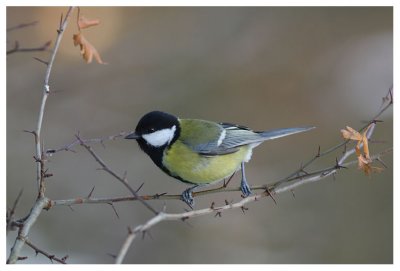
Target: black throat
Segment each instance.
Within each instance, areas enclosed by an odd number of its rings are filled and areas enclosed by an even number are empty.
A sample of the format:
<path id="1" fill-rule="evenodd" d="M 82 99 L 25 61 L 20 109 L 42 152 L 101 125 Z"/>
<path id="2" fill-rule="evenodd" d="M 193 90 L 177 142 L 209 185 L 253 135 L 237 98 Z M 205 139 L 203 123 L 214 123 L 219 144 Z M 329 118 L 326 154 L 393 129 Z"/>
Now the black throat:
<path id="1" fill-rule="evenodd" d="M 179 123 L 177 123 L 176 126 L 176 130 L 173 138 L 169 144 L 166 144 L 162 146 L 156 147 L 153 146 L 149 144 L 142 138 L 137 139 L 138 144 L 142 150 L 143 151 L 147 154 L 156 165 L 167 174 L 173 177 L 174 177 L 166 167 L 165 168 L 162 162 L 165 151 L 169 149 L 175 141 L 179 138 L 181 129 Z"/>

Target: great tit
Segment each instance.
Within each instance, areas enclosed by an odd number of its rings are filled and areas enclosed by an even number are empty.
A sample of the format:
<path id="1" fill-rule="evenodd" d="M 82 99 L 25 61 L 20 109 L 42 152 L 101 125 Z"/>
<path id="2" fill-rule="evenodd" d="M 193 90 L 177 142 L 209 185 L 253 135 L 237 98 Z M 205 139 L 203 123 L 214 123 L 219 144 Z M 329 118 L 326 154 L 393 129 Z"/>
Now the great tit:
<path id="1" fill-rule="evenodd" d="M 135 131 L 124 138 L 129 139 L 136 139 L 138 144 L 143 151 L 148 154 L 154 163 L 167 174 L 183 182 L 195 185 L 182 192 L 181 199 L 192 208 L 194 204 L 192 193 L 195 188 L 222 180 L 232 175 L 240 169 L 242 177 L 240 186 L 242 194 L 246 197 L 252 193 L 246 179 L 244 163 L 250 161 L 252 154 L 252 149 L 265 141 L 307 131 L 316 127 L 288 128 L 257 132 L 243 126 L 226 123 L 219 123 L 197 119 L 180 119 L 173 115 L 159 111 L 153 111 L 144 115 L 137 124 Z"/>

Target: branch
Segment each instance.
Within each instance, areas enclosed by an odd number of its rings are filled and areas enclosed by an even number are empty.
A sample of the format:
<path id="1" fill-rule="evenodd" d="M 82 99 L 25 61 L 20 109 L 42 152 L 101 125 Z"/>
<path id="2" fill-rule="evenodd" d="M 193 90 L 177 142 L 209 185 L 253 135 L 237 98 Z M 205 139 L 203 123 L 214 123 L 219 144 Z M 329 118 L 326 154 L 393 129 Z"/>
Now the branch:
<path id="1" fill-rule="evenodd" d="M 31 26 L 33 26 L 37 24 L 39 22 L 37 21 L 32 21 L 34 22 L 26 23 L 22 23 L 18 25 L 8 28 L 7 29 L 6 31 L 9 32 L 19 29 L 24 28 Z"/>
<path id="2" fill-rule="evenodd" d="M 338 149 L 342 147 L 347 145 L 350 141 L 351 140 L 347 140 L 326 150 L 322 152 L 319 146 L 318 151 L 316 155 L 305 163 L 296 171 L 281 180 L 282 183 L 297 175 L 301 174 L 304 170 L 306 168 L 312 164 L 313 162 L 319 158 L 329 154 Z M 391 86 L 388 91 L 388 92 L 385 97 L 382 98 L 382 103 L 381 108 L 377 114 L 361 128 L 357 131 L 359 132 L 365 129 L 371 124 L 377 122 L 377 119 L 389 108 L 393 105 L 393 86 Z"/>
<path id="3" fill-rule="evenodd" d="M 267 189 L 272 194 L 277 194 L 292 189 L 296 186 L 299 186 L 311 182 L 316 181 L 328 176 L 335 174 L 339 169 L 354 165 L 358 163 L 358 160 L 353 160 L 346 163 L 336 164 L 328 168 L 309 173 L 305 175 L 293 177 L 287 183 L 287 188 L 283 190 L 285 186 L 279 181 L 274 182 L 268 185 L 269 184 L 250 186 L 251 190 L 258 191 L 264 191 Z M 54 200 L 50 200 L 49 207 L 50 208 L 57 206 L 67 206 L 83 204 L 108 204 L 131 201 L 136 201 L 139 199 L 134 196 L 122 196 L 120 197 L 80 197 L 68 199 Z M 236 192 L 240 191 L 240 187 L 227 188 L 219 187 L 217 188 L 194 192 L 192 197 L 197 197 L 224 192 Z M 151 200 L 180 200 L 181 196 L 180 194 L 174 194 L 168 195 L 164 194 L 144 195 L 139 196 L 141 199 L 146 201 Z M 377 161 L 381 161 L 381 157 L 393 151 L 394 149 L 390 148 L 370 157 L 371 159 Z M 346 158 L 353 153 L 353 151 L 349 151 L 346 155 Z"/>
<path id="4" fill-rule="evenodd" d="M 61 259 L 52 254 L 50 254 L 41 249 L 34 245 L 28 240 L 25 240 L 26 245 L 27 245 L 33 249 L 34 250 L 35 250 L 36 255 L 41 254 L 48 258 L 53 264 L 53 260 L 62 264 L 66 264 L 66 261 L 68 257 L 68 255 L 67 255 L 62 258 Z"/>
<path id="5" fill-rule="evenodd" d="M 37 123 L 37 127 L 35 133 L 36 154 L 36 158 L 40 161 L 42 161 L 41 134 L 42 125 L 45 108 L 46 102 L 48 97 L 50 93 L 49 81 L 52 69 L 58 49 L 60 45 L 63 35 L 64 31 L 67 26 L 69 17 L 74 8 L 75 7 L 70 7 L 68 10 L 64 20 L 60 22 L 60 26 L 57 32 L 57 36 L 53 50 L 53 52 L 50 57 L 45 75 L 43 90 L 42 99 L 40 107 L 39 115 Z M 40 191 L 41 184 L 44 180 L 41 173 L 41 164 L 37 162 L 37 181 L 39 192 L 40 193 L 44 191 Z"/>
<path id="6" fill-rule="evenodd" d="M 45 75 L 42 99 L 36 130 L 32 133 L 35 139 L 36 153 L 35 160 L 37 163 L 37 173 L 38 197 L 33 207 L 27 217 L 23 221 L 9 256 L 7 263 L 15 263 L 18 261 L 21 250 L 27 239 L 30 230 L 44 208 L 48 208 L 50 200 L 44 196 L 44 181 L 47 175 L 44 168 L 45 162 L 42 151 L 41 142 L 41 131 L 45 107 L 47 98 L 50 92 L 49 84 L 49 80 L 52 68 L 63 34 L 68 22 L 68 18 L 75 7 L 70 7 L 67 12 L 65 18 L 61 21 L 60 26 L 57 32 L 57 36 L 53 51 L 50 57 Z"/>
<path id="7" fill-rule="evenodd" d="M 86 139 L 82 139 L 80 140 L 86 144 L 93 143 L 99 143 L 103 145 L 104 147 L 104 142 L 107 141 L 115 140 L 119 138 L 122 138 L 133 132 L 124 132 L 124 131 L 117 134 L 100 138 Z M 61 151 L 73 151 L 73 147 L 76 145 L 80 144 L 80 141 L 77 139 L 70 143 L 55 149 L 47 149 L 45 153 L 51 155 Z"/>
<path id="8" fill-rule="evenodd" d="M 48 41 L 41 46 L 37 47 L 33 47 L 21 48 L 18 41 L 15 41 L 13 49 L 7 50 L 6 54 L 8 55 L 13 53 L 22 52 L 30 52 L 41 51 L 45 51 L 50 47 L 51 43 L 51 41 Z"/>
<path id="9" fill-rule="evenodd" d="M 120 176 L 108 167 L 105 163 L 93 150 L 89 145 L 85 144 L 83 140 L 78 136 L 80 135 L 76 135 L 76 136 L 80 143 L 93 157 L 97 162 L 101 165 L 102 169 L 108 173 L 120 182 L 131 192 L 133 196 L 139 200 L 142 204 L 154 214 L 157 215 L 158 213 L 156 210 L 140 197 L 137 193 L 137 191 L 132 188 L 127 181 L 126 176 L 122 177 Z"/>
<path id="10" fill-rule="evenodd" d="M 9 257 L 7 261 L 7 264 L 11 264 L 16 263 L 19 257 L 20 253 L 21 250 L 27 239 L 30 230 L 33 225 L 36 221 L 40 214 L 43 209 L 44 208 L 49 204 L 49 200 L 47 198 L 43 197 L 44 198 L 39 198 L 35 203 L 28 216 L 23 223 L 23 226 L 21 227 L 17 237 L 12 248 L 11 247 L 11 252 Z"/>
<path id="11" fill-rule="evenodd" d="M 287 180 L 285 183 L 281 181 L 277 181 L 270 184 L 258 185 L 250 187 L 252 191 L 263 191 L 267 190 L 272 194 L 277 194 L 304 184 L 316 181 L 336 173 L 339 169 L 348 167 L 358 163 L 358 160 L 354 160 L 344 163 L 343 157 L 347 158 L 355 152 L 353 148 L 342 157 L 342 159 L 332 166 L 324 169 L 293 177 Z M 67 206 L 83 204 L 111 204 L 120 202 L 135 201 L 139 199 L 134 196 L 108 197 L 96 197 L 89 196 L 85 197 L 79 197 L 68 199 L 50 200 L 48 208 L 51 208 L 57 206 Z M 236 192 L 240 191 L 240 187 L 227 188 L 224 186 L 195 192 L 193 192 L 193 197 L 197 197 L 224 192 Z M 175 194 L 167 195 L 165 192 L 160 194 L 148 195 L 142 195 L 138 197 L 145 201 L 152 200 L 181 200 L 181 194 Z M 382 162 L 381 157 L 393 151 L 394 149 L 390 148 L 370 157 L 372 160 Z"/>
<path id="12" fill-rule="evenodd" d="M 129 227 L 128 228 L 128 234 L 115 260 L 115 264 L 121 264 L 126 255 L 126 254 L 130 247 L 132 243 L 136 236 L 136 235 L 133 230 Z"/>
<path id="13" fill-rule="evenodd" d="M 275 187 L 273 183 L 270 187 L 262 187 L 252 188 L 252 190 L 263 189 L 264 191 L 260 193 L 252 195 L 235 203 L 230 203 L 226 202 L 226 204 L 218 207 L 214 207 L 214 203 L 208 208 L 179 213 L 171 213 L 161 212 L 143 224 L 136 227 L 132 230 L 128 230 L 128 235 L 122 246 L 118 255 L 117 256 L 115 263 L 122 263 L 123 260 L 130 246 L 138 234 L 143 235 L 151 228 L 164 221 L 184 221 L 191 218 L 215 213 L 215 217 L 220 217 L 224 211 L 236 209 L 241 209 L 245 213 L 248 209 L 246 205 L 253 202 L 258 201 L 266 197 L 292 190 L 294 188 L 304 184 L 321 180 L 337 172 L 341 168 L 343 168 L 345 164 L 339 165 L 342 163 L 354 152 L 351 150 L 344 154 L 342 158 L 338 162 L 337 166 L 323 170 L 318 173 L 310 174 L 306 177 L 297 177 L 287 182 Z M 387 152 L 391 152 L 391 149 L 374 157 L 374 159 Z M 350 161 L 348 165 L 357 163 L 357 161 Z M 239 190 L 240 188 L 234 189 Z"/>
<path id="14" fill-rule="evenodd" d="M 212 213 L 215 213 L 215 216 L 221 216 L 223 211 L 240 208 L 244 212 L 249 209 L 245 207 L 245 204 L 256 201 L 268 196 L 272 197 L 272 195 L 282 193 L 286 191 L 290 191 L 296 187 L 312 182 L 318 181 L 334 174 L 340 169 L 344 168 L 344 162 L 355 152 L 355 148 L 353 148 L 344 152 L 340 159 L 336 159 L 336 164 L 332 167 L 309 174 L 304 171 L 304 166 L 288 177 L 273 184 L 268 186 L 264 186 L 264 192 L 257 194 L 255 194 L 243 199 L 236 203 L 230 204 L 226 201 L 226 205 L 215 208 L 213 202 L 209 208 L 208 208 L 180 213 L 171 213 L 161 212 L 143 224 L 135 227 L 133 231 L 130 231 L 117 257 L 116 263 L 121 263 L 129 247 L 138 234 L 144 234 L 152 227 L 165 220 L 186 220 L 190 218 L 204 215 Z M 390 96 L 389 103 L 364 127 L 360 131 L 366 128 L 370 125 L 372 126 L 367 135 L 368 140 L 371 138 L 376 124 L 376 119 L 388 108 L 393 104 L 393 100 L 392 89 L 390 89 L 386 97 Z M 308 162 L 305 164 L 308 166 L 319 157 L 332 152 L 342 146 L 346 146 L 349 140 L 328 150 L 321 154 L 319 147 L 318 154 Z M 371 157 L 372 160 L 379 160 L 382 153 L 374 157 Z"/>

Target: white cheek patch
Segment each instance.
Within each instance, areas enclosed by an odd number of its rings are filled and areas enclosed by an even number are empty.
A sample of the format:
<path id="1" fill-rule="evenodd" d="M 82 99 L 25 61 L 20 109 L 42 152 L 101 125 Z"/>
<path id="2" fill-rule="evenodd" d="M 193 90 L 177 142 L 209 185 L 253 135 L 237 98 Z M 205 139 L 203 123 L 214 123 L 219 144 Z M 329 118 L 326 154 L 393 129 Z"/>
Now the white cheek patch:
<path id="1" fill-rule="evenodd" d="M 164 129 L 148 134 L 141 135 L 146 141 L 149 145 L 151 145 L 155 147 L 159 147 L 170 143 L 174 136 L 176 130 L 176 126 L 174 125 L 173 127 Z"/>

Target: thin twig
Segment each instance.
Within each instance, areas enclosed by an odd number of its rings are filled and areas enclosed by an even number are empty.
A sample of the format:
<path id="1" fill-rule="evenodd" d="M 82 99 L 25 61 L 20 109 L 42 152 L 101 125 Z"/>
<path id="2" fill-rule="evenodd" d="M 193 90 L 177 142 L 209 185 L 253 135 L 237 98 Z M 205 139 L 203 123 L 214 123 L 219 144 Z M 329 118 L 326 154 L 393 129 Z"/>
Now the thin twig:
<path id="1" fill-rule="evenodd" d="M 48 41 L 41 46 L 37 47 L 29 47 L 21 48 L 18 41 L 15 41 L 14 47 L 6 52 L 7 56 L 8 55 L 19 52 L 31 52 L 44 51 L 48 50 L 51 44 L 51 41 Z"/>
<path id="2" fill-rule="evenodd" d="M 28 240 L 25 240 L 26 245 L 27 245 L 33 249 L 35 251 L 36 255 L 39 254 L 41 254 L 48 258 L 51 262 L 55 261 L 60 263 L 62 264 L 66 264 L 66 261 L 68 257 L 68 255 L 64 256 L 63 258 L 59 258 L 52 254 L 48 253 L 45 251 L 39 248 L 33 244 Z"/>
<path id="3" fill-rule="evenodd" d="M 122 138 L 131 133 L 133 133 L 131 131 L 129 132 L 121 132 L 117 134 L 104 137 L 100 138 L 84 139 L 80 139 L 86 144 L 95 143 L 99 143 L 103 145 L 105 141 L 109 141 L 119 139 L 117 138 Z M 46 154 L 51 155 L 61 151 L 73 151 L 73 147 L 80 144 L 80 141 L 77 139 L 70 143 L 60 147 L 59 148 L 49 149 L 46 150 Z"/>
<path id="4" fill-rule="evenodd" d="M 81 197 L 59 200 L 50 200 L 48 207 L 50 208 L 58 206 L 67 206 L 83 204 L 108 204 L 121 202 L 134 201 L 139 200 L 134 196 L 123 196 L 119 197 Z M 307 175 L 295 176 L 287 181 L 287 185 L 292 186 L 292 187 L 302 185 L 313 181 L 317 176 L 325 175 L 321 177 L 329 176 L 335 173 L 340 168 L 336 165 L 323 169 L 308 173 Z M 236 192 L 240 191 L 240 187 L 225 188 L 217 187 L 218 188 L 199 191 L 193 193 L 193 197 L 197 197 L 224 192 L 225 193 Z M 181 200 L 181 194 L 156 194 L 154 195 L 141 195 L 140 198 L 146 201 L 151 200 Z M 277 181 L 270 184 L 256 185 L 250 187 L 252 191 L 265 191 L 267 188 L 272 190 L 269 192 L 275 194 L 283 191 L 276 192 L 272 189 L 277 188 L 282 188 L 285 186 L 279 186 L 283 183 Z M 376 160 L 381 159 L 382 156 L 392 152 L 392 147 L 372 156 L 371 155 L 371 160 Z M 339 167 L 347 167 L 358 163 L 358 159 L 345 163 L 341 163 Z M 346 155 L 346 158 L 353 153 L 353 151 L 349 151 Z M 296 181 L 300 184 L 295 185 Z M 291 188 L 289 186 L 286 190 Z"/>
<path id="5" fill-rule="evenodd" d="M 70 7 L 65 18 L 60 26 L 60 28 L 57 32 L 57 36 L 53 51 L 50 57 L 45 75 L 43 91 L 38 120 L 36 129 L 33 133 L 35 137 L 36 154 L 35 159 L 37 163 L 37 175 L 38 197 L 32 209 L 24 221 L 16 238 L 10 254 L 7 263 L 15 263 L 18 261 L 21 250 L 26 241 L 31 228 L 45 207 L 48 208 L 50 200 L 44 196 L 44 183 L 46 172 L 44 169 L 45 160 L 43 156 L 41 141 L 41 132 L 44 113 L 47 98 L 50 92 L 49 84 L 49 80 L 53 65 L 63 34 L 68 22 L 68 18 L 75 7 Z"/>
<path id="6" fill-rule="evenodd" d="M 21 189 L 18 194 L 16 200 L 15 200 L 13 205 L 11 209 L 7 212 L 7 234 L 10 230 L 14 230 L 13 220 L 14 220 L 15 211 L 18 205 L 23 192 L 23 189 Z"/>
<path id="7" fill-rule="evenodd" d="M 319 146 L 317 155 L 316 155 L 306 162 L 307 163 L 302 164 L 301 168 L 294 172 L 288 176 L 279 181 L 283 183 L 289 179 L 297 175 L 303 171 L 303 170 L 309 166 L 319 158 L 323 156 L 327 155 L 340 148 L 347 145 L 350 141 L 350 139 L 348 139 L 343 142 L 328 149 L 324 151 L 321 151 L 320 146 Z M 383 104 L 382 107 L 376 115 L 362 127 L 358 130 L 359 132 L 367 128 L 370 124 L 375 123 L 378 118 L 390 107 L 392 106 L 393 102 L 393 87 L 391 87 L 383 100 Z"/>
<path id="8" fill-rule="evenodd" d="M 36 131 L 36 156 L 38 160 L 42 160 L 41 134 L 44 113 L 47 99 L 50 93 L 49 81 L 52 69 L 64 32 L 64 31 L 67 26 L 69 17 L 74 8 L 75 7 L 70 7 L 68 10 L 63 22 L 61 23 L 60 27 L 57 32 L 57 36 L 53 50 L 53 52 L 50 57 L 45 74 L 44 84 L 43 89 L 42 99 L 39 112 Z M 41 175 L 41 167 L 40 163 L 37 163 L 37 182 L 38 188 L 40 191 L 41 182 L 44 181 Z"/>
<path id="9" fill-rule="evenodd" d="M 192 217 L 215 213 L 215 217 L 220 217 L 223 211 L 227 210 L 240 208 L 243 212 L 247 209 L 244 205 L 252 202 L 257 201 L 262 198 L 287 191 L 292 191 L 295 187 L 320 180 L 335 174 L 340 169 L 345 168 L 344 163 L 356 150 L 353 148 L 344 152 L 340 159 L 336 159 L 336 162 L 334 166 L 327 169 L 321 170 L 312 174 L 305 172 L 304 168 L 320 156 L 325 155 L 337 149 L 341 146 L 346 146 L 347 142 L 338 145 L 322 153 L 319 147 L 317 155 L 303 166 L 297 171 L 286 178 L 275 183 L 269 186 L 264 186 L 264 192 L 259 194 L 255 194 L 243 199 L 236 203 L 227 203 L 224 205 L 216 208 L 214 203 L 208 208 L 197 210 L 188 211 L 183 213 L 167 213 L 164 211 L 159 213 L 145 223 L 134 228 L 133 232 L 130 232 L 120 251 L 119 263 L 123 261 L 123 258 L 133 241 L 139 233 L 145 234 L 150 228 L 165 220 L 180 220 L 184 221 Z M 374 130 L 376 121 L 374 120 L 378 117 L 388 108 L 392 105 L 393 101 L 392 98 L 388 104 L 375 116 L 373 120 L 369 122 L 367 126 L 363 127 L 360 131 L 372 124 L 373 126 L 367 134 L 368 141 L 370 138 Z M 384 154 L 380 154 L 371 160 L 377 159 Z M 388 95 L 392 96 L 391 89 Z M 300 176 L 301 172 L 305 173 Z"/>
<path id="10" fill-rule="evenodd" d="M 90 146 L 85 143 L 84 142 L 79 136 L 80 135 L 76 135 L 76 136 L 80 143 L 92 156 L 97 162 L 101 165 L 102 169 L 111 175 L 120 182 L 131 192 L 133 196 L 139 200 L 142 204 L 154 214 L 158 214 L 158 212 L 149 204 L 145 201 L 137 194 L 136 190 L 132 188 L 129 184 L 126 179 L 120 176 L 108 167 L 105 163 L 93 150 Z"/>
<path id="11" fill-rule="evenodd" d="M 7 30 L 5 31 L 9 32 L 19 29 L 27 27 L 36 25 L 38 22 L 39 21 L 35 21 L 27 23 L 22 23 L 18 25 L 11 27 L 7 28 Z"/>
<path id="12" fill-rule="evenodd" d="M 216 217 L 220 217 L 223 211 L 236 209 L 240 209 L 244 212 L 247 208 L 246 205 L 253 202 L 258 201 L 263 198 L 270 196 L 272 196 L 271 193 L 276 194 L 282 193 L 286 191 L 292 191 L 293 188 L 304 184 L 317 181 L 325 178 L 335 173 L 338 169 L 331 169 L 314 176 L 309 176 L 301 178 L 296 178 L 298 182 L 286 183 L 279 187 L 264 189 L 264 192 L 254 194 L 235 203 L 230 203 L 217 207 L 213 204 L 208 208 L 189 211 L 181 213 L 167 213 L 163 211 L 143 224 L 135 227 L 133 231 L 129 233 L 118 255 L 118 263 L 121 263 L 129 248 L 133 241 L 138 236 L 136 235 L 144 234 L 151 228 L 160 223 L 167 220 L 178 221 L 185 221 L 190 218 L 201 216 L 214 213 Z M 343 161 L 350 156 L 351 152 L 350 151 L 344 155 L 340 161 Z"/>

